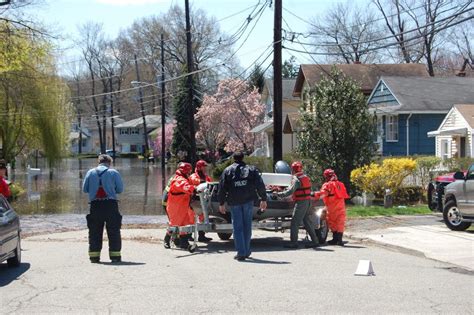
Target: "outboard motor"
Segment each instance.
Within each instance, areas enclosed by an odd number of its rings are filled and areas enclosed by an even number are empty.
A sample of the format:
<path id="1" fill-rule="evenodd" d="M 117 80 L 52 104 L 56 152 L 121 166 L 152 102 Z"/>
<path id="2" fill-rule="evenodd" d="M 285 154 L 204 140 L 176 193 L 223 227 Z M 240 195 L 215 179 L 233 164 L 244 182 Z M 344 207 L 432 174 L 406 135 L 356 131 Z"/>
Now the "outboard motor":
<path id="1" fill-rule="evenodd" d="M 289 165 L 285 161 L 279 160 L 281 161 L 276 162 L 275 167 L 274 166 L 275 173 L 282 174 L 291 174 L 291 170 Z"/>

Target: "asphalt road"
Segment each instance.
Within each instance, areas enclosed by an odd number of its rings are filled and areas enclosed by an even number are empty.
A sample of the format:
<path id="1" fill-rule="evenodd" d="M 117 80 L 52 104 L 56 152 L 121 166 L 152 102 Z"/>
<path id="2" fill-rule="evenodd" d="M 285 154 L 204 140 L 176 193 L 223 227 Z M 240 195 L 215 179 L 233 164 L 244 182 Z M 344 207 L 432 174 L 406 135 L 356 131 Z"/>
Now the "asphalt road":
<path id="1" fill-rule="evenodd" d="M 235 262 L 232 242 L 217 241 L 201 245 L 194 255 L 178 249 L 166 250 L 161 244 L 164 229 L 123 230 L 123 263 L 119 265 L 108 264 L 105 249 L 102 254 L 103 264 L 89 264 L 87 254 L 87 230 L 32 236 L 23 240 L 23 263 L 18 269 L 8 269 L 4 264 L 0 265 L 0 314 L 73 313 L 89 314 L 104 313 L 345 313 L 444 313 L 473 314 L 474 288 L 473 273 L 449 264 L 379 246 L 352 241 L 343 248 L 326 246 L 318 249 L 285 250 L 282 238 L 288 239 L 288 234 L 255 231 L 252 259 L 242 262 Z M 369 259 L 373 265 L 376 276 L 353 276 L 360 259 Z"/>

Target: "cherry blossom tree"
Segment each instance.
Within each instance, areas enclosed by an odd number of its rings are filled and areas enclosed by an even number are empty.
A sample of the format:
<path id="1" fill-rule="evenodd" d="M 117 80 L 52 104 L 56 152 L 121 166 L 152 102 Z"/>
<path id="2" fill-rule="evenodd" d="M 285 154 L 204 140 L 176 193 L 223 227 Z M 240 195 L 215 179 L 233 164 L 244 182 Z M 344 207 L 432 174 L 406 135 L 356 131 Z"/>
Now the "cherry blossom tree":
<path id="1" fill-rule="evenodd" d="M 176 124 L 170 123 L 169 124 L 165 124 L 165 145 L 166 151 L 169 151 L 171 147 L 173 136 L 173 132 L 175 125 Z M 161 156 L 161 151 L 162 145 L 161 147 L 162 139 L 162 128 L 159 128 L 155 139 L 152 143 L 153 150 L 155 156 Z"/>
<path id="2" fill-rule="evenodd" d="M 201 106 L 195 116 L 199 129 L 196 135 L 196 139 L 207 149 L 213 152 L 223 148 L 227 151 L 243 150 L 246 152 L 252 152 L 260 143 L 261 137 L 249 131 L 263 122 L 265 106 L 260 101 L 260 96 L 256 88 L 251 87 L 244 81 L 236 79 L 228 79 L 220 81 L 217 92 L 212 95 L 205 95 Z"/>

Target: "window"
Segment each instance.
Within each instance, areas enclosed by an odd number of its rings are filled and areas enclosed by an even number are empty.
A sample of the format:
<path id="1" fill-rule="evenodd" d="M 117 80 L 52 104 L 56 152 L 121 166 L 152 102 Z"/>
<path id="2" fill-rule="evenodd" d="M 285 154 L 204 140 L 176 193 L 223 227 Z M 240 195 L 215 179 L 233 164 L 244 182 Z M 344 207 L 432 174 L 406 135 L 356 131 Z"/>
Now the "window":
<path id="1" fill-rule="evenodd" d="M 441 156 L 443 160 L 450 158 L 450 149 L 449 151 L 450 145 L 450 141 L 447 139 L 442 139 L 440 145 L 441 143 Z"/>
<path id="2" fill-rule="evenodd" d="M 0 213 L 2 213 L 2 214 L 8 211 L 10 208 L 3 197 L 1 198 L 0 199 Z"/>
<path id="3" fill-rule="evenodd" d="M 474 166 L 471 166 L 468 171 L 467 178 L 467 179 L 471 180 L 474 179 Z"/>
<path id="4" fill-rule="evenodd" d="M 128 135 L 129 133 L 129 128 L 121 128 L 120 130 L 120 134 L 123 135 Z"/>
<path id="5" fill-rule="evenodd" d="M 139 128 L 130 128 L 130 134 L 139 134 Z"/>
<path id="6" fill-rule="evenodd" d="M 393 142 L 397 142 L 398 140 L 399 135 L 398 128 L 398 116 L 392 115 L 388 115 L 390 116 L 386 116 L 386 141 L 388 142 L 392 141 Z"/>

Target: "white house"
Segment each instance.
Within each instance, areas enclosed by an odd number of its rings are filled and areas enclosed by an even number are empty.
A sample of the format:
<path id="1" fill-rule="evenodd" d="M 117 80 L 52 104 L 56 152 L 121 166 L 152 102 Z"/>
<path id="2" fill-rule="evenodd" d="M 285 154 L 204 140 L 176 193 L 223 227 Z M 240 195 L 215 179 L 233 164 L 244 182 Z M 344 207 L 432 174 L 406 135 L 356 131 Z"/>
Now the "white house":
<path id="1" fill-rule="evenodd" d="M 474 157 L 474 142 L 473 138 L 474 118 L 474 104 L 459 104 L 453 106 L 444 119 L 437 130 L 428 132 L 428 137 L 435 137 L 435 155 L 444 159 L 455 157 Z"/>
<path id="2" fill-rule="evenodd" d="M 269 157 L 273 156 L 273 96 L 273 80 L 266 80 L 262 94 L 261 100 L 265 105 L 265 118 L 263 123 L 250 130 L 257 134 L 261 134 L 263 138 L 263 146 L 261 150 L 265 156 Z M 284 129 L 285 119 L 288 114 L 295 113 L 298 111 L 300 102 L 299 98 L 292 95 L 296 80 L 294 79 L 282 79 L 282 127 Z M 296 147 L 296 134 L 284 132 L 282 138 L 282 150 L 283 154 L 292 152 Z"/>
<path id="3" fill-rule="evenodd" d="M 124 122 L 115 126 L 116 132 L 117 142 L 120 147 L 120 152 L 125 153 L 135 152 L 142 153 L 144 150 L 145 141 L 144 138 L 143 117 L 138 118 Z M 161 115 L 146 115 L 145 118 L 147 130 L 146 129 L 147 139 L 150 132 L 161 126 Z M 167 118 L 167 123 L 170 122 Z"/>

